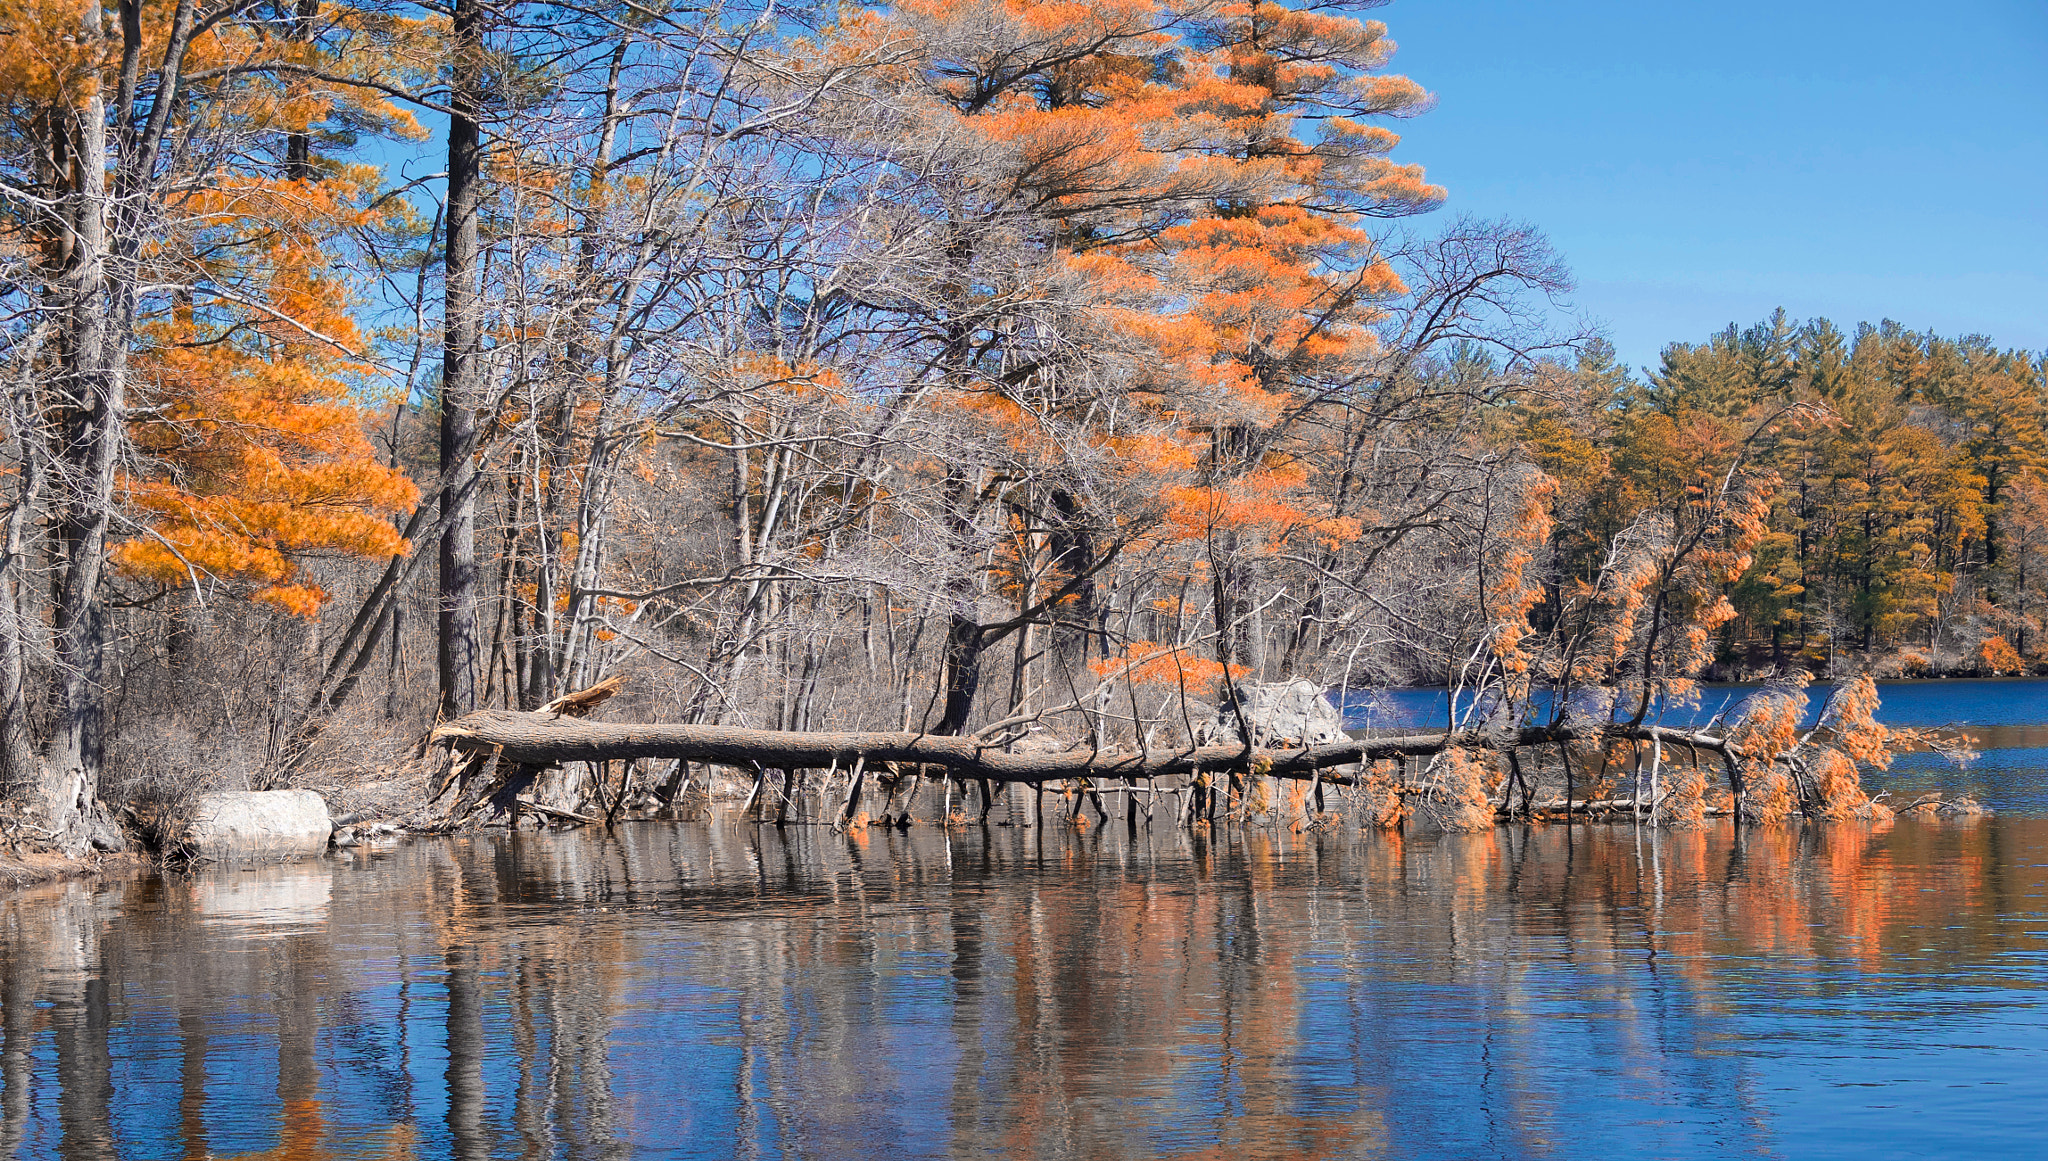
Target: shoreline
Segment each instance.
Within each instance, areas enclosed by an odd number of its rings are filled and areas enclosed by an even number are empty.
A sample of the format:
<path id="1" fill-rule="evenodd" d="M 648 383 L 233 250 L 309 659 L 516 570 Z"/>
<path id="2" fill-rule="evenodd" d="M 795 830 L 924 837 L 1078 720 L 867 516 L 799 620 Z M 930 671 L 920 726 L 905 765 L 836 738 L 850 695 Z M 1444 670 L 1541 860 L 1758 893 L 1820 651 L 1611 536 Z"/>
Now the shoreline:
<path id="1" fill-rule="evenodd" d="M 146 853 L 93 853 L 73 859 L 49 850 L 32 850 L 0 855 L 0 891 L 12 891 L 55 883 L 148 871 L 157 861 Z M 2032 676 L 1991 677 L 1950 675 L 1881 680 L 1880 687 L 1891 687 L 1975 684 L 1991 687 L 2040 683 L 2044 678 Z M 1439 699 L 1446 692 L 1443 686 L 1391 686 L 1374 689 L 1328 689 L 1325 693 L 1341 704 L 1346 694 L 1374 693 L 1436 695 Z M 1604 818 L 1596 815 L 1575 817 L 1574 824 L 1627 822 L 1626 818 Z M 1356 725 L 1347 727 L 1343 733 L 1354 738 L 1369 736 L 1376 730 Z M 1754 687 L 1761 683 L 1753 681 L 1731 682 L 1703 682 L 1710 687 Z M 1502 818 L 1496 826 L 1528 825 L 1523 820 Z M 1538 825 L 1563 823 L 1563 818 L 1542 818 Z M 1562 793 L 1562 783 L 1555 785 L 1538 788 Z"/>
<path id="2" fill-rule="evenodd" d="M 164 871 L 149 856 L 135 853 L 99 854 L 74 860 L 48 851 L 0 856 L 0 896 L 65 882 L 108 879 L 127 874 L 144 874 Z M 1616 801 L 1579 801 L 1579 812 L 1568 818 L 1555 802 L 1547 802 L 1529 816 L 1497 815 L 1492 831 L 1562 827 L 1623 827 L 1637 821 Z M 1888 828 L 1893 822 L 1940 823 L 1971 822 L 2007 813 L 1980 807 L 1966 796 L 1956 801 L 1966 808 L 1950 812 L 1927 802 L 1899 808 L 1885 817 L 1828 820 L 1808 818 L 1787 819 L 1787 826 L 1800 829 L 1812 824 L 1878 826 Z M 1700 823 L 1679 828 L 1645 823 L 1651 828 L 1668 833 L 1682 833 L 1734 824 L 1734 812 L 1724 803 L 1709 808 Z M 1400 836 L 1455 834 L 1430 827 L 1401 827 Z M 331 849 L 318 855 L 278 862 L 287 863 L 334 859 L 340 852 Z M 674 824 L 709 820 L 634 819 L 621 822 Z M 918 830 L 978 829 L 920 822 Z M 1051 824 L 1046 827 L 1081 834 L 1094 829 Z M 423 834 L 406 836 L 410 839 L 452 838 L 456 835 Z M 980 829 L 1007 830 L 1014 824 L 998 821 Z M 1267 828 L 1233 823 L 1230 828 L 1259 831 Z M 829 824 L 813 822 L 795 825 L 829 828 Z M 1203 833 L 1224 827 L 1203 823 Z M 1384 833 L 1362 826 L 1356 833 Z"/>
<path id="3" fill-rule="evenodd" d="M 75 879 L 98 878 L 113 872 L 146 869 L 151 863 L 147 856 L 133 853 L 111 854 L 102 853 L 75 859 L 52 852 L 32 852 L 0 856 L 0 891 L 9 891 Z"/>

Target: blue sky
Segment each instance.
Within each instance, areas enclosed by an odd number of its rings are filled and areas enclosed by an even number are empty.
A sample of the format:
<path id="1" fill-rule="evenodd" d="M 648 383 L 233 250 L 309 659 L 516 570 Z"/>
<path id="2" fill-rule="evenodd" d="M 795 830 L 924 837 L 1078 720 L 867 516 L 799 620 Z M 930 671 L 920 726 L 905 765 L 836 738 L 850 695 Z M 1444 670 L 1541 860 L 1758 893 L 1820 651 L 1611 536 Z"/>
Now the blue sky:
<path id="1" fill-rule="evenodd" d="M 2001 345 L 2048 349 L 2048 4 L 2040 0 L 1959 0 L 1933 7 L 1874 0 L 1719 0 L 1397 0 L 1370 15 L 1386 22 L 1400 47 L 1390 70 L 1411 76 L 1439 97 L 1435 111 L 1393 126 L 1405 136 L 1396 157 L 1421 164 L 1452 196 L 1446 211 L 1525 220 L 1546 231 L 1580 278 L 1576 306 L 1602 324 L 1630 365 L 1653 364 L 1665 342 L 1699 339 L 1731 321 L 1753 323 L 1781 304 L 1798 318 L 1824 314 L 1844 327 L 1888 317 L 1941 334 L 1985 333 Z"/>

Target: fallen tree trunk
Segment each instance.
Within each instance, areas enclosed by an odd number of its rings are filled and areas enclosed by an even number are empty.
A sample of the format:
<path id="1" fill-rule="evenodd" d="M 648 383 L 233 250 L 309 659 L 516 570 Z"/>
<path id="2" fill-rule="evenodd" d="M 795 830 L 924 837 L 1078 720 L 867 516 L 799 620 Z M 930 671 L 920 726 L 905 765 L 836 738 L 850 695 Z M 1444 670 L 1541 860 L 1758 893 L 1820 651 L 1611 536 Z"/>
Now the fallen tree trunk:
<path id="1" fill-rule="evenodd" d="M 1200 771 L 1250 773 L 1279 778 L 1312 779 L 1321 771 L 1324 781 L 1347 786 L 1355 780 L 1329 768 L 1379 759 L 1435 754 L 1454 747 L 1489 749 L 1556 744 L 1579 739 L 1571 730 L 1526 728 L 1509 740 L 1470 731 L 1368 737 L 1293 749 L 1259 749 L 1237 744 L 1131 751 L 1080 749 L 1057 752 L 1008 753 L 998 742 L 974 737 L 898 732 L 785 732 L 700 724 L 602 724 L 545 711 L 482 710 L 438 727 L 428 740 L 472 756 L 495 751 L 503 761 L 529 767 L 628 759 L 679 759 L 740 767 L 824 768 L 835 764 L 850 768 L 857 762 L 937 765 L 960 777 L 1032 784 L 1079 778 L 1145 779 L 1188 775 Z M 1664 728 L 1616 723 L 1603 729 L 1603 736 L 1662 742 L 1726 753 L 1719 737 Z"/>

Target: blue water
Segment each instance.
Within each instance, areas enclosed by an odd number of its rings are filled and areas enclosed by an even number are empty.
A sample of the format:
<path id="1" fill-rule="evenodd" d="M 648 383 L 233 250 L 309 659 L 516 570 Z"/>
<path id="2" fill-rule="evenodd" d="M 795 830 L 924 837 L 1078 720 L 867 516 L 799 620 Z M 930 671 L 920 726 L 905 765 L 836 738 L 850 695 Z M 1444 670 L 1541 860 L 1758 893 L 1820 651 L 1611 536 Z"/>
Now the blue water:
<path id="1" fill-rule="evenodd" d="M 2048 724 L 2048 680 L 2033 678 L 1883 682 L 1877 684 L 1882 703 L 1879 719 L 1898 726 L 2007 726 Z M 1449 693 L 1440 689 L 1351 690 L 1339 700 L 1348 729 L 1442 728 L 1447 720 Z M 1653 708 L 1648 720 L 1675 727 L 1694 727 L 1720 716 L 1729 721 L 1739 716 L 1743 702 L 1764 688 L 1756 684 L 1703 685 L 1694 699 L 1684 704 Z M 1808 687 L 1807 725 L 1816 719 L 1833 687 L 1821 682 Z M 1475 698 L 1465 693 L 1457 702 L 1460 721 L 1472 713 Z M 1628 703 L 1621 713 L 1633 712 Z"/>
<path id="2" fill-rule="evenodd" d="M 822 829 L 662 823 L 558 835 L 444 840 L 247 873 L 39 889 L 0 900 L 0 1100 L 7 1112 L 0 1152 L 27 1157 L 1502 1157 L 1943 1157 L 2035 1155 L 2048 1119 L 2048 820 L 2004 816 L 1961 823 L 1665 833 L 1608 826 L 1554 826 L 1430 837 L 1223 830 L 1212 840 L 1179 832 L 917 830 L 853 840 Z"/>

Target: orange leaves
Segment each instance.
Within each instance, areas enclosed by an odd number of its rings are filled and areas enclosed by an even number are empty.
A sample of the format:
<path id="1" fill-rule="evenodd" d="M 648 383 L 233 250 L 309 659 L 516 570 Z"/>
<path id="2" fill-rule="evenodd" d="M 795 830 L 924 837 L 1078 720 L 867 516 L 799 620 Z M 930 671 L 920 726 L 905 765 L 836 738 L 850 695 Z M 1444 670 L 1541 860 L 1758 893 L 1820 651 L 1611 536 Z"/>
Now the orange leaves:
<path id="1" fill-rule="evenodd" d="M 1745 777 L 1744 789 L 1736 806 L 1741 820 L 1747 825 L 1772 825 L 1786 820 L 1798 806 L 1790 775 L 1782 766 L 1772 765 L 1751 771 Z"/>
<path id="2" fill-rule="evenodd" d="M 407 547 L 384 516 L 413 506 L 418 492 L 401 471 L 381 465 L 363 431 L 359 398 L 371 376 L 352 289 L 371 279 L 335 270 L 364 234 L 401 233 L 415 215 L 406 197 L 383 198 L 381 167 L 344 160 L 366 134 L 424 137 L 420 124 L 376 92 L 414 89 L 446 60 L 432 24 L 332 3 L 311 7 L 228 5 L 195 14 L 192 5 L 138 4 L 119 14 L 94 0 L 0 0 L 0 84 L 8 93 L 18 149 L 17 174 L 66 211 L 16 222 L 43 247 L 48 276 L 125 252 L 135 260 L 77 282 L 85 297 L 59 309 L 107 321 L 102 353 L 53 357 L 58 380 L 85 367 L 124 367 L 134 450 L 113 496 L 94 496 L 93 505 L 119 500 L 121 534 L 138 533 L 111 551 L 116 570 L 166 586 L 205 585 L 308 616 L 325 596 L 299 577 L 299 562 L 310 553 L 385 555 Z M 78 163 L 106 147 L 111 184 L 128 200 L 94 230 L 71 234 L 95 207 Z M 93 108 L 89 127 L 67 109 L 88 97 L 132 100 L 132 107 Z M 51 407 L 81 406 L 58 387 Z M 102 235 L 68 254 L 76 239 Z"/>
<path id="3" fill-rule="evenodd" d="M 1674 826 L 1693 826 L 1704 820 L 1706 808 L 1707 778 L 1696 753 L 1686 756 L 1691 760 L 1681 761 L 1677 753 L 1665 750 L 1659 770 L 1662 795 L 1656 810 L 1661 819 Z"/>
<path id="4" fill-rule="evenodd" d="M 1822 817 L 1835 818 L 1848 817 L 1869 800 L 1860 787 L 1860 778 L 1855 762 L 1838 750 L 1824 748 L 1813 761 L 1810 772 L 1815 784 L 1815 795 Z"/>
<path id="5" fill-rule="evenodd" d="M 1399 766 L 1391 760 L 1374 761 L 1365 768 L 1360 779 L 1361 811 L 1367 827 L 1386 831 L 1398 831 L 1409 815 L 1408 804 L 1397 782 Z"/>
<path id="6" fill-rule="evenodd" d="M 144 469 L 123 479 L 123 495 L 150 531 L 115 546 L 112 559 L 122 572 L 169 587 L 215 585 L 298 615 L 310 616 L 326 597 L 317 587 L 296 583 L 300 560 L 315 553 L 383 557 L 409 548 L 385 516 L 411 509 L 419 491 L 401 471 L 381 465 L 363 429 L 364 411 L 352 401 L 345 377 L 353 367 L 293 327 L 264 343 L 178 346 L 184 328 L 164 324 L 150 331 L 160 344 L 137 355 L 137 373 L 150 407 L 131 426 L 131 438 L 147 459 Z M 319 293 L 321 284 L 285 275 L 281 281 L 308 300 L 294 305 L 301 317 L 328 317 L 330 329 L 342 330 L 349 319 Z"/>
<path id="7" fill-rule="evenodd" d="M 1499 757 L 1491 754 L 1454 746 L 1437 755 L 1423 778 L 1430 791 L 1422 800 L 1434 820 L 1446 831 L 1477 832 L 1491 829 L 1495 823 L 1495 813 L 1487 788 L 1489 781 L 1498 777 Z"/>
<path id="8" fill-rule="evenodd" d="M 997 109 L 973 120 L 975 130 L 995 141 L 1006 143 L 1015 159 L 1013 169 L 988 175 L 1029 188 L 1032 198 L 1065 216 L 1086 213 L 1114 199 L 1161 197 L 1174 174 L 1168 160 L 1150 148 L 1143 127 L 1116 112 L 1084 107 L 1043 109 L 1017 103 Z"/>
<path id="9" fill-rule="evenodd" d="M 1059 441 L 1047 431 L 1040 418 L 1009 395 L 995 390 L 965 391 L 939 397 L 931 403 L 935 411 L 957 415 L 1000 439 L 1017 462 L 1043 465 L 1057 462 L 1061 454 Z"/>
<path id="10" fill-rule="evenodd" d="M 1225 666 L 1211 659 L 1197 655 L 1191 646 L 1168 646 L 1148 641 L 1134 641 L 1125 645 L 1118 655 L 1089 662 L 1089 668 L 1104 681 L 1126 681 L 1136 684 L 1171 686 L 1185 692 L 1213 695 L 1227 675 L 1233 682 L 1249 674 L 1249 668 L 1237 665 Z"/>
<path id="11" fill-rule="evenodd" d="M 1361 118 L 1413 115 L 1429 107 L 1428 93 L 1408 78 L 1378 74 L 1395 50 L 1384 25 L 1314 8 L 1298 9 L 1262 2 L 1221 6 L 1210 18 L 1204 37 L 1216 46 L 1210 55 L 1235 82 L 1262 90 L 1266 96 L 1258 112 L 1238 125 L 1247 155 L 1281 159 L 1292 179 L 1315 191 L 1317 204 L 1346 206 L 1350 211 L 1394 214 L 1431 208 L 1443 200 L 1444 191 L 1425 182 L 1418 167 L 1393 165 L 1384 158 L 1397 139 L 1388 130 L 1361 128 Z M 1320 122 L 1313 146 L 1296 137 L 1295 119 L 1306 114 Z"/>
<path id="12" fill-rule="evenodd" d="M 98 87 L 98 70 L 106 63 L 112 47 L 103 40 L 80 34 L 98 20 L 100 0 L 0 0 L 0 28 L 7 30 L 0 37 L 0 90 L 10 94 L 10 103 L 69 106 L 85 99 Z"/>
<path id="13" fill-rule="evenodd" d="M 1668 699 L 1690 693 L 1693 679 L 1714 657 L 1717 632 L 1738 615 L 1727 589 L 1742 580 L 1770 532 L 1768 521 L 1778 489 L 1777 475 L 1746 463 L 1747 449 L 1724 422 L 1690 411 L 1681 417 L 1646 412 L 1627 417 L 1616 436 L 1613 473 L 1587 479 L 1589 516 L 1614 526 L 1588 579 L 1566 585 L 1564 616 L 1571 640 L 1552 665 L 1558 678 L 1597 685 L 1616 678 L 1624 667 L 1634 667 L 1647 695 L 1652 688 Z M 1538 456 L 1574 466 L 1599 463 L 1591 448 L 1563 425 L 1541 419 L 1530 427 Z"/>
<path id="14" fill-rule="evenodd" d="M 1174 529 L 1173 538 L 1185 540 L 1201 540 L 1223 526 L 1268 525 L 1285 522 L 1293 513 L 1283 506 L 1258 500 L 1241 502 L 1223 489 L 1205 486 L 1176 486 L 1168 489 L 1166 518 Z"/>
<path id="15" fill-rule="evenodd" d="M 1592 582 L 1573 582 L 1568 593 L 1568 610 L 1575 622 L 1576 639 L 1553 676 L 1582 684 L 1598 684 L 1604 681 L 1611 668 L 1621 662 L 1635 643 L 1649 594 L 1660 577 L 1657 555 L 1648 546 L 1633 541 L 1616 544 L 1608 564 Z"/>
<path id="16" fill-rule="evenodd" d="M 1744 821 L 1754 824 L 1771 824 L 1785 819 L 1799 804 L 1784 761 L 1798 744 L 1798 727 L 1808 701 L 1803 692 L 1758 695 L 1726 737 L 1731 756 L 1742 771 L 1743 787 L 1738 808 Z M 1803 686 L 1803 674 L 1793 679 Z"/>
<path id="17" fill-rule="evenodd" d="M 1287 402 L 1278 390 L 1292 375 L 1343 375 L 1377 353 L 1376 339 L 1366 327 L 1379 317 L 1374 304 L 1401 292 L 1402 286 L 1389 265 L 1373 260 L 1355 262 L 1369 241 L 1364 233 L 1329 216 L 1282 204 L 1246 216 L 1200 218 L 1167 231 L 1162 239 L 1174 248 L 1173 276 L 1182 309 L 1162 316 L 1152 329 L 1165 366 L 1179 375 L 1184 393 L 1221 421 L 1245 417 L 1263 425 L 1277 417 Z"/>
<path id="18" fill-rule="evenodd" d="M 1172 475 L 1193 472 L 1198 464 L 1197 453 L 1186 441 L 1167 433 L 1154 432 L 1107 436 L 1103 440 L 1103 446 L 1122 463 L 1139 472 Z"/>
<path id="19" fill-rule="evenodd" d="M 1556 482 L 1537 471 L 1521 484 L 1515 498 L 1515 507 L 1506 526 L 1487 547 L 1482 605 L 1491 619 L 1489 649 L 1504 671 L 1514 677 L 1517 688 L 1525 685 L 1533 659 L 1525 645 L 1533 634 L 1528 617 L 1543 595 L 1542 583 L 1528 568 L 1549 537 L 1552 524 L 1548 505 L 1556 492 Z"/>
<path id="20" fill-rule="evenodd" d="M 970 114 L 1010 108 L 1048 94 L 1047 106 L 1099 107 L 1116 94 L 1128 95 L 1159 58 L 1172 52 L 1173 37 L 1165 30 L 1170 18 L 1158 5 L 1141 0 L 1108 0 L 1102 3 L 1045 3 L 1034 0 L 970 0 L 966 3 L 909 0 L 894 6 L 881 23 L 850 22 L 851 41 L 873 51 L 889 41 L 911 48 L 928 92 L 959 112 Z"/>
<path id="21" fill-rule="evenodd" d="M 1169 485 L 1164 491 L 1162 538 L 1171 541 L 1205 541 L 1221 533 L 1253 534 L 1271 552 L 1291 538 L 1304 537 L 1335 543 L 1358 534 L 1355 519 L 1319 516 L 1302 470 L 1296 465 L 1248 470 L 1224 485 Z"/>
<path id="22" fill-rule="evenodd" d="M 322 31 L 350 35 L 353 51 L 331 51 L 318 40 L 276 35 L 274 20 L 205 19 L 191 38 L 183 64 L 189 74 L 233 67 L 242 71 L 235 92 L 236 117 L 251 127 L 277 132 L 299 132 L 335 120 L 345 120 L 351 132 L 369 128 L 419 139 L 426 133 L 413 116 L 368 88 L 308 81 L 300 71 L 264 73 L 264 66 L 285 66 L 359 76 L 382 74 L 388 83 L 404 65 L 376 51 L 366 51 L 363 35 L 375 37 L 381 48 L 406 46 L 423 57 L 420 35 L 426 23 L 330 8 L 319 18 Z M 120 36 L 102 35 L 103 9 L 97 0 L 0 0 L 0 88 L 20 103 L 49 107 L 73 105 L 95 91 L 113 91 L 115 77 L 101 75 L 119 66 Z M 163 60 L 177 5 L 137 5 L 140 57 L 150 69 Z"/>
<path id="23" fill-rule="evenodd" d="M 1759 694 L 1727 737 L 1731 749 L 1743 762 L 1760 765 L 1775 765 L 1797 745 L 1798 727 L 1807 704 L 1805 693 Z M 1793 679 L 1803 686 L 1804 674 Z"/>
<path id="24" fill-rule="evenodd" d="M 1799 726 L 1807 704 L 1802 674 L 1792 690 L 1758 695 L 1726 737 L 1730 756 L 1740 768 L 1744 785 L 1738 809 L 1746 823 L 1767 824 L 1783 820 L 1804 803 L 1812 814 L 1831 819 L 1889 817 L 1889 812 L 1869 798 L 1860 785 L 1859 764 L 1884 768 L 1897 745 L 1918 740 L 1909 734 L 1897 734 L 1876 721 L 1878 698 L 1874 682 L 1865 674 L 1848 680 L 1831 695 L 1814 727 L 1803 734 Z"/>
<path id="25" fill-rule="evenodd" d="M 1187 315 L 1211 332 L 1212 359 L 1244 359 L 1253 354 L 1298 362 L 1305 367 L 1369 355 L 1374 347 L 1360 327 L 1376 318 L 1369 305 L 1402 292 L 1400 278 L 1383 262 L 1362 260 L 1371 239 L 1361 230 L 1333 216 L 1282 203 L 1240 216 L 1199 218 L 1166 231 L 1162 239 L 1175 248 L 1176 269 L 1190 304 Z M 1331 276 L 1338 268 L 1349 271 L 1339 281 Z"/>
<path id="26" fill-rule="evenodd" d="M 1164 232 L 1163 240 L 1204 256 L 1211 268 L 1223 273 L 1244 264 L 1239 276 L 1248 283 L 1275 271 L 1286 270 L 1318 250 L 1347 251 L 1369 245 L 1370 237 L 1363 231 L 1342 221 L 1295 205 L 1279 204 L 1258 207 L 1249 213 L 1198 218 Z"/>
<path id="27" fill-rule="evenodd" d="M 2002 676 L 2026 672 L 2026 661 L 2002 635 L 1991 635 L 1978 646 L 1977 657 L 1980 670 L 1993 676 Z"/>
<path id="28" fill-rule="evenodd" d="M 806 360 L 791 362 L 771 354 L 749 353 L 733 360 L 720 379 L 722 386 L 729 390 L 746 392 L 769 391 L 792 402 L 840 402 L 846 398 L 846 387 L 837 370 Z"/>
<path id="29" fill-rule="evenodd" d="M 326 597 L 318 588 L 293 583 L 302 557 L 319 553 L 380 557 L 408 550 L 408 544 L 380 513 L 401 511 L 417 501 L 417 490 L 402 474 L 361 459 L 291 464 L 261 442 L 266 434 L 239 427 L 216 429 L 202 492 L 161 481 L 128 480 L 125 497 L 146 518 L 152 534 L 117 544 L 112 557 L 122 571 L 175 589 L 196 582 L 225 584 L 231 590 L 300 615 L 311 615 Z"/>
<path id="30" fill-rule="evenodd" d="M 1157 353 L 1139 374 L 1142 386 L 1190 421 L 1269 424 L 1286 411 L 1296 376 L 1350 375 L 1378 353 L 1372 329 L 1382 303 L 1405 289 L 1363 227 L 1363 215 L 1424 207 L 1442 196 L 1413 168 L 1386 160 L 1399 136 L 1365 119 L 1418 112 L 1428 101 L 1419 86 L 1377 73 L 1394 47 L 1382 25 L 1323 10 L 1256 2 L 1194 9 L 1143 0 L 1085 3 L 1032 0 L 910 0 L 880 19 L 890 31 L 864 26 L 846 32 L 870 47 L 895 36 L 924 88 L 911 99 L 916 118 L 973 158 L 958 177 L 974 214 L 1048 218 L 1050 244 L 1088 281 L 1104 323 Z M 1294 138 L 1296 118 L 1313 115 L 1319 124 L 1313 144 Z"/>
<path id="31" fill-rule="evenodd" d="M 1848 680 L 1836 691 L 1825 708 L 1821 725 L 1830 731 L 1835 745 L 1856 762 L 1866 763 L 1882 768 L 1888 764 L 1891 754 L 1891 731 L 1876 719 L 1880 699 L 1874 682 L 1868 674 L 1860 674 Z"/>

